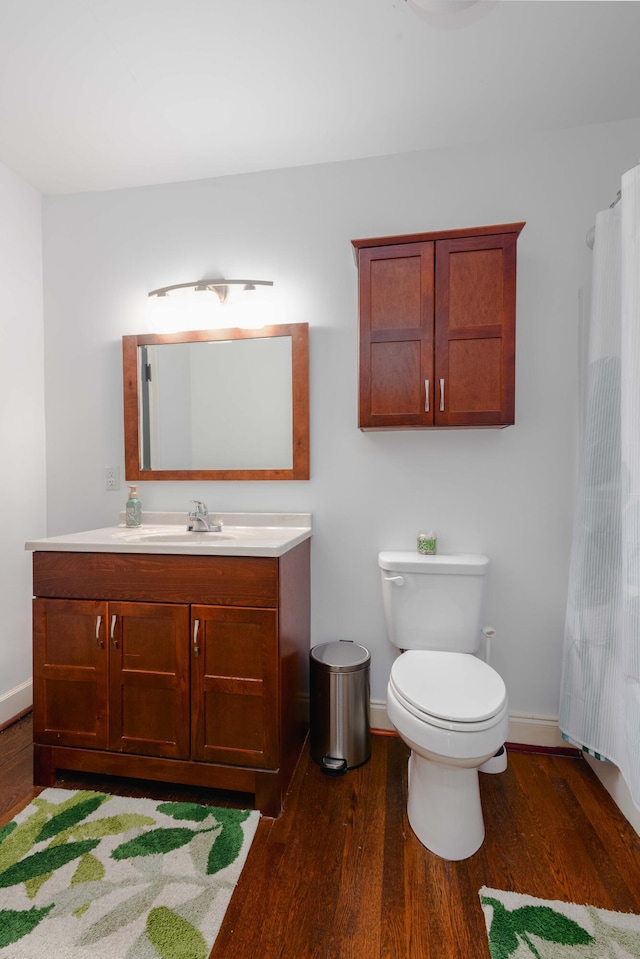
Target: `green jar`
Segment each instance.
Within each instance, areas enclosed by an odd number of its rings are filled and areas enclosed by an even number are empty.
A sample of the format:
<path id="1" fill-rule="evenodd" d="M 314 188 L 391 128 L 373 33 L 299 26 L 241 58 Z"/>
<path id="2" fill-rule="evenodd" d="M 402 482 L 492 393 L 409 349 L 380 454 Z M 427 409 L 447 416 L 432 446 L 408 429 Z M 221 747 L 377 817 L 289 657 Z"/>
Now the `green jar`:
<path id="1" fill-rule="evenodd" d="M 437 534 L 433 531 L 426 532 L 419 532 L 417 539 L 417 549 L 419 553 L 427 555 L 435 555 L 437 552 Z"/>

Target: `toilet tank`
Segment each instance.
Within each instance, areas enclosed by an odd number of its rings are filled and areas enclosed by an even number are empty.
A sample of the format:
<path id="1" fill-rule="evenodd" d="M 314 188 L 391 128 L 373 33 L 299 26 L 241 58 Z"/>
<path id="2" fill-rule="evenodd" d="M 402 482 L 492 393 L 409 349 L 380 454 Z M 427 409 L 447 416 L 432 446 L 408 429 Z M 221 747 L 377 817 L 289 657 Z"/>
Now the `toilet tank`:
<path id="1" fill-rule="evenodd" d="M 379 552 L 378 563 L 381 573 L 383 603 L 386 626 L 390 641 L 400 649 L 427 649 L 473 653 L 479 648 L 482 623 L 486 573 L 489 565 L 488 557 L 480 554 L 450 554 L 422 555 L 415 552 Z"/>

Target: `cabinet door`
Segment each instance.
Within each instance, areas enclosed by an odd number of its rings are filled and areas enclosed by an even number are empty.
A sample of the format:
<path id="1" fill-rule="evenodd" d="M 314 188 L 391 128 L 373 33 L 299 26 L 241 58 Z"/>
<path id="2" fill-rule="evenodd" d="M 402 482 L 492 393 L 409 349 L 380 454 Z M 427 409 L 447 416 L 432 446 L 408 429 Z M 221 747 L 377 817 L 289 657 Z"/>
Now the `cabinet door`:
<path id="1" fill-rule="evenodd" d="M 433 379 L 434 256 L 434 243 L 429 241 L 360 249 L 358 258 L 359 274 L 360 333 L 359 350 L 359 428 L 423 427 L 433 425 L 434 384 Z"/>
<path id="2" fill-rule="evenodd" d="M 106 624 L 107 604 L 103 602 L 73 600 L 35 599 L 33 605 L 34 633 L 34 701 L 33 720 L 35 741 L 42 744 L 104 749 L 108 747 L 108 653 Z"/>
<path id="3" fill-rule="evenodd" d="M 264 768 L 276 768 L 278 764 L 278 739 L 279 717 L 277 611 L 270 609 L 192 606 L 192 694 L 193 700 L 192 759 Z"/>
<path id="4" fill-rule="evenodd" d="M 110 651 L 110 750 L 173 758 L 188 758 L 190 725 L 189 673 L 189 607 L 185 605 L 122 602 L 108 604 L 108 627 Z"/>
<path id="5" fill-rule="evenodd" d="M 516 233 L 437 240 L 436 245 L 436 305 L 435 309 L 436 337 L 435 373 L 436 381 L 435 426 L 505 426 L 514 423 L 515 365 Z"/>

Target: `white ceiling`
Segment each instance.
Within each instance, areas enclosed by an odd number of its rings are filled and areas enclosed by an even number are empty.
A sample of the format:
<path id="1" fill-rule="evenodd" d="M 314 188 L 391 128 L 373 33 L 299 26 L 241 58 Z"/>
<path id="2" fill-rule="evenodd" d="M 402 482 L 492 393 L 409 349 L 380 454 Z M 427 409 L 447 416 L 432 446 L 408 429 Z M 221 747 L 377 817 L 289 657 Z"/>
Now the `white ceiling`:
<path id="1" fill-rule="evenodd" d="M 579 0 L 504 0 L 490 4 L 479 18 L 461 16 L 457 27 L 445 23 L 445 17 L 419 15 L 416 6 L 442 5 L 442 0 L 0 0 L 0 160 L 40 190 L 51 194 L 108 189 L 396 153 L 640 116 L 640 3 Z"/>

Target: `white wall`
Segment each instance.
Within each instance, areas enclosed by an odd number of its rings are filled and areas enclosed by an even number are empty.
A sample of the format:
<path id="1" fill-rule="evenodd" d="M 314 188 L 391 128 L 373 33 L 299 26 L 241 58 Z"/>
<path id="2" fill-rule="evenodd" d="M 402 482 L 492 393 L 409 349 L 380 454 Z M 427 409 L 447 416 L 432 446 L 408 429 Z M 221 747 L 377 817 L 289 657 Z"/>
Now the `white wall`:
<path id="1" fill-rule="evenodd" d="M 31 555 L 23 550 L 26 539 L 44 535 L 45 529 L 44 363 L 43 354 L 41 195 L 0 163 L 0 288 L 1 292 L 0 329 L 2 344 L 0 351 L 0 443 L 2 468 L 0 472 L 0 609 L 0 725 L 31 704 Z"/>
<path id="2" fill-rule="evenodd" d="M 312 511 L 315 528 L 312 550 L 312 644 L 343 638 L 363 642 L 372 652 L 372 699 L 384 700 L 392 653 L 384 632 L 376 557 L 380 549 L 412 548 L 419 528 L 436 528 L 441 551 L 483 551 L 491 557 L 486 621 L 497 629 L 493 662 L 507 682 L 512 714 L 556 718 L 575 476 L 578 418 L 579 288 L 588 282 L 590 255 L 584 238 L 597 210 L 610 204 L 619 186 L 620 174 L 640 157 L 640 120 L 512 141 L 155 187 L 44 199 L 47 433 L 49 534 L 113 524 L 126 495 L 104 490 L 104 466 L 123 463 L 120 335 L 142 331 L 147 290 L 209 275 L 245 276 L 275 280 L 282 322 L 310 322 L 311 434 L 311 481 L 294 483 L 139 484 L 144 508 L 188 510 L 191 498 L 203 498 L 212 510 Z M 516 425 L 504 430 L 360 433 L 356 427 L 357 369 L 357 277 L 350 239 L 526 220 L 519 242 Z"/>

